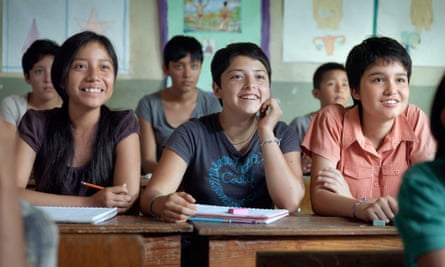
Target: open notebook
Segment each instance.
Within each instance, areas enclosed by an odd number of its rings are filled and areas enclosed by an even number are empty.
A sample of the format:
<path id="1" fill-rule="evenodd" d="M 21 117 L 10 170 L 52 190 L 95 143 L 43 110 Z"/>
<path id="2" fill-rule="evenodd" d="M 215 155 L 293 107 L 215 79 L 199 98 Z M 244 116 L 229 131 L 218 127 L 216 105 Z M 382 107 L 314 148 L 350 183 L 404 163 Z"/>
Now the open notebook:
<path id="1" fill-rule="evenodd" d="M 274 222 L 280 219 L 289 215 L 289 211 L 285 209 L 270 209 L 248 208 L 241 208 L 242 212 L 235 214 L 230 211 L 234 209 L 232 207 L 200 204 L 197 204 L 197 213 L 193 216 L 189 218 L 189 221 L 216 222 L 239 223 L 266 224 Z"/>
<path id="2" fill-rule="evenodd" d="M 46 213 L 51 218 L 56 222 L 65 223 L 93 223 L 91 224 L 99 223 L 112 218 L 116 216 L 118 212 L 118 208 L 94 207 L 78 207 L 46 206 L 35 206 L 39 209 Z"/>

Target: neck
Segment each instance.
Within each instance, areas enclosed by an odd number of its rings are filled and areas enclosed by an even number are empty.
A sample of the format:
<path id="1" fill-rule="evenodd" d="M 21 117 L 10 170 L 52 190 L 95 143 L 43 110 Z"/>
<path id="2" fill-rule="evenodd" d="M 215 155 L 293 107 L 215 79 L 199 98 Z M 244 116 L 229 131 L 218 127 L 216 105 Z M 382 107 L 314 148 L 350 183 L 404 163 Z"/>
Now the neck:
<path id="1" fill-rule="evenodd" d="M 394 119 L 390 120 L 386 122 L 378 122 L 374 120 L 369 120 L 363 119 L 362 125 L 363 133 L 366 138 L 371 141 L 375 149 L 377 150 L 380 146 L 386 136 L 391 130 L 394 123 Z"/>
<path id="2" fill-rule="evenodd" d="M 225 134 L 229 140 L 231 144 L 235 146 L 239 145 L 243 145 L 249 143 L 255 133 L 257 129 L 257 122 L 255 117 L 240 121 L 233 117 L 229 118 L 222 113 L 219 113 L 220 122 Z"/>
<path id="3" fill-rule="evenodd" d="M 30 93 L 28 97 L 28 106 L 31 108 L 38 110 L 51 109 L 56 107 L 60 107 L 62 104 L 62 99 L 58 96 L 48 100 L 49 99 L 42 99 L 36 98 L 36 96 L 32 93 Z"/>
<path id="4" fill-rule="evenodd" d="M 195 101 L 197 97 L 198 91 L 197 89 L 193 90 L 184 91 L 176 88 L 171 87 L 162 91 L 161 95 L 164 100 L 167 101 L 176 102 L 180 102 Z"/>

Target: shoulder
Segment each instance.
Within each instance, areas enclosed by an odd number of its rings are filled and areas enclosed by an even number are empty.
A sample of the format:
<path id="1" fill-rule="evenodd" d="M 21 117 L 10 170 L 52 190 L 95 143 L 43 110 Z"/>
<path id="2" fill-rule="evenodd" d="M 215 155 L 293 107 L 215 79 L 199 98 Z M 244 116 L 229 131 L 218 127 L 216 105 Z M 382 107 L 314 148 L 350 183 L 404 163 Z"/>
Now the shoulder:
<path id="1" fill-rule="evenodd" d="M 139 100 L 138 104 L 138 108 L 140 108 L 142 106 L 152 105 L 154 104 L 161 103 L 161 91 L 156 91 L 156 92 L 149 94 L 145 95 Z"/>
<path id="2" fill-rule="evenodd" d="M 110 110 L 110 119 L 114 122 L 112 123 L 120 124 L 118 123 L 132 124 L 137 123 L 137 120 L 133 110 Z"/>
<path id="3" fill-rule="evenodd" d="M 403 114 L 407 119 L 409 122 L 421 120 L 428 120 L 428 118 L 424 111 L 422 110 L 418 107 L 414 105 L 410 104 L 409 104 L 405 110 Z"/>

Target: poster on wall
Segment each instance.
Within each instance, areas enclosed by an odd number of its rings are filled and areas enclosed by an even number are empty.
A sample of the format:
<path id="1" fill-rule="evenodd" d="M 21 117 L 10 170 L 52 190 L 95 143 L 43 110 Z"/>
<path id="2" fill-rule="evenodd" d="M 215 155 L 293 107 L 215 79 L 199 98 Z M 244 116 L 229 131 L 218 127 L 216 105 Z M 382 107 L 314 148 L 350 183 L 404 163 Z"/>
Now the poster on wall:
<path id="1" fill-rule="evenodd" d="M 162 0 L 158 0 L 158 4 L 161 21 L 161 30 L 162 48 L 170 38 L 176 35 L 186 35 L 195 37 L 203 46 L 204 57 L 198 87 L 206 91 L 212 91 L 211 83 L 212 84 L 210 65 L 212 57 L 217 50 L 224 47 L 228 44 L 234 42 L 252 42 L 262 47 L 264 51 L 268 54 L 269 22 L 269 0 Z M 169 86 L 171 82 L 166 79 L 166 86 Z M 161 19 L 165 17 L 165 21 Z"/>
<path id="2" fill-rule="evenodd" d="M 405 46 L 409 53 L 415 66 L 422 66 L 441 67 L 445 66 L 445 54 L 443 50 L 445 46 L 445 37 L 443 34 L 443 27 L 445 24 L 445 1 L 421 0 L 412 0 L 408 1 L 402 0 L 394 0 L 390 1 L 379 1 L 377 17 L 377 34 L 389 36 L 397 40 Z"/>
<path id="3" fill-rule="evenodd" d="M 106 36 L 110 39 L 113 44 L 119 59 L 119 72 L 128 72 L 129 53 L 128 8 L 128 0 L 41 0 L 37 1 L 33 0 L 3 0 L 3 31 L 2 72 L 22 72 L 21 62 L 21 58 L 25 50 L 37 39 L 51 39 L 62 45 L 64 40 L 73 34 L 79 32 L 86 30 L 90 30 Z"/>
<path id="4" fill-rule="evenodd" d="M 373 34 L 374 0 L 363 0 L 359 1 L 353 0 L 308 0 L 302 1 L 288 0 L 284 0 L 283 33 L 283 62 L 300 62 L 323 63 L 329 61 L 344 63 L 347 55 L 351 48 Z"/>

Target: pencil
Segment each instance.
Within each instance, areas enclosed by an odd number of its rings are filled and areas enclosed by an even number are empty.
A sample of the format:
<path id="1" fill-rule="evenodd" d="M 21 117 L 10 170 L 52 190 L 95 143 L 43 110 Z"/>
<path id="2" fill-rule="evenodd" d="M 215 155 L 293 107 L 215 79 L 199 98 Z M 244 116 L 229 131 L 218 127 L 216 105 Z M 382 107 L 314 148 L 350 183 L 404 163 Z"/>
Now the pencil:
<path id="1" fill-rule="evenodd" d="M 102 186 L 97 185 L 90 183 L 82 181 L 81 180 L 81 184 L 86 186 L 89 187 L 102 190 L 103 189 L 105 188 Z"/>

